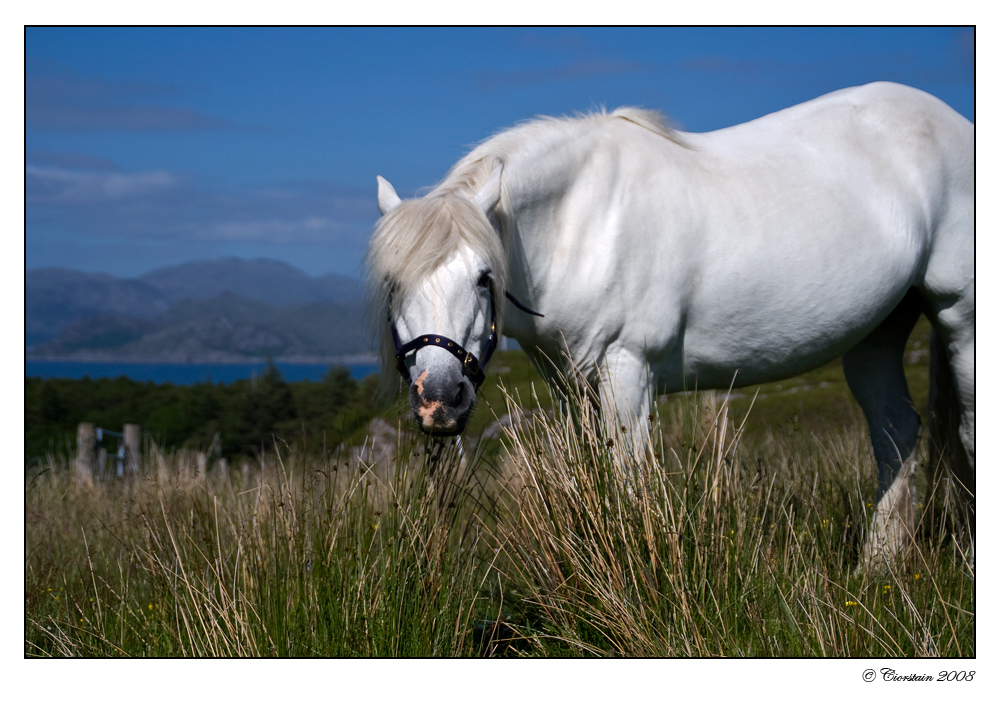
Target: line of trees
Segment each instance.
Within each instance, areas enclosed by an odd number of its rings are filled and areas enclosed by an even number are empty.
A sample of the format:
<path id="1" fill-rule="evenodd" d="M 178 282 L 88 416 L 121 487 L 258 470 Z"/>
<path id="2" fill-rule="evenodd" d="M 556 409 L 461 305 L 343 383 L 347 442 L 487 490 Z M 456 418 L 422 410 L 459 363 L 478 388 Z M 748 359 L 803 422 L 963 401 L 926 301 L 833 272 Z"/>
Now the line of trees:
<path id="1" fill-rule="evenodd" d="M 252 380 L 242 380 L 223 385 L 206 382 L 188 386 L 137 382 L 124 377 L 80 380 L 25 378 L 25 448 L 27 461 L 74 449 L 78 422 L 92 422 L 103 428 L 119 431 L 124 423 L 140 423 L 145 434 L 163 448 L 207 449 L 217 437 L 222 456 L 233 457 L 273 449 L 274 435 L 292 444 L 310 441 L 309 449 L 321 448 L 324 438 L 331 449 L 365 427 L 376 412 L 374 378 L 356 382 L 345 367 L 332 367 L 321 382 L 286 383 L 277 367 L 269 363 L 264 373 Z"/>

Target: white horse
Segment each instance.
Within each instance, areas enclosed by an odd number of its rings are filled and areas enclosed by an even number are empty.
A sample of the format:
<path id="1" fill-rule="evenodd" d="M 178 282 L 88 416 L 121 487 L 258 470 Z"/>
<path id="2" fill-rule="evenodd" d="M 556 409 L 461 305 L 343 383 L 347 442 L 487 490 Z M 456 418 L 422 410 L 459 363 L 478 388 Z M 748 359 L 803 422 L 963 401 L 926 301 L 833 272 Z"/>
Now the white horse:
<path id="1" fill-rule="evenodd" d="M 923 91 L 888 83 L 875 83 L 830 94 L 739 126 L 702 134 L 675 131 L 656 113 L 630 108 L 569 119 L 540 118 L 496 135 L 470 152 L 424 197 L 403 202 L 389 183 L 378 176 L 378 201 L 383 217 L 375 228 L 368 255 L 369 287 L 384 360 L 410 382 L 409 400 L 423 430 L 454 435 L 464 428 L 499 331 L 518 340 L 530 355 L 567 356 L 577 365 L 589 367 L 610 430 L 622 423 L 647 436 L 649 407 L 656 391 L 730 387 L 800 375 L 841 355 L 848 384 L 867 418 L 879 472 L 878 503 L 865 559 L 899 551 L 914 525 L 909 485 L 921 423 L 911 401 L 901 362 L 905 341 L 921 311 L 932 321 L 944 359 L 932 379 L 939 404 L 954 406 L 961 453 L 975 475 L 974 125 Z M 535 310 L 505 311 L 504 295 L 518 297 Z"/>

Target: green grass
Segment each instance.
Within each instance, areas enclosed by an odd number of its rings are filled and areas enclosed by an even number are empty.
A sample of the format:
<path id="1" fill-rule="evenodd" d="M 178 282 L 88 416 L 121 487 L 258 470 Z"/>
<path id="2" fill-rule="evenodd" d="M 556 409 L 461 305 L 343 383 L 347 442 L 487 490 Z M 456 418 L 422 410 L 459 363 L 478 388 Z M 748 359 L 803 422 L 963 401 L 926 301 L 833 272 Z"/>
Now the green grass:
<path id="1" fill-rule="evenodd" d="M 196 476 L 193 453 L 148 450 L 141 476 L 129 482 L 76 483 L 69 465 L 55 458 L 27 472 L 25 484 L 25 654 L 30 656 L 169 655 L 475 656 L 482 655 L 974 656 L 974 584 L 963 556 L 967 538 L 928 528 L 908 553 L 881 573 L 854 573 L 857 554 L 875 495 L 875 470 L 862 417 L 850 399 L 837 365 L 755 391 L 743 390 L 728 403 L 717 393 L 674 395 L 658 403 L 653 454 L 640 460 L 596 432 L 588 398 L 554 402 L 521 352 L 497 354 L 460 456 L 454 441 L 436 442 L 402 429 L 390 455 L 372 465 L 360 463 L 347 448 L 316 454 L 320 436 L 309 436 L 311 448 L 279 446 L 261 459 Z M 485 428 L 517 407 L 531 411 L 531 418 L 493 439 L 480 439 Z M 906 365 L 917 406 L 926 401 L 926 355 Z M 410 426 L 405 404 L 390 409 L 389 420 Z"/>
<path id="2" fill-rule="evenodd" d="M 26 653 L 36 655 L 384 656 L 472 654 L 469 640 L 483 576 L 481 533 L 472 529 L 477 514 L 472 493 L 457 507 L 454 481 L 427 482 L 426 455 L 376 474 L 351 463 L 333 461 L 307 467 L 291 456 L 267 458 L 243 478 L 197 477 L 185 454 L 146 456 L 152 466 L 138 482 L 83 487 L 59 468 L 29 481 L 26 493 Z M 439 474 L 450 471 L 445 454 Z"/>

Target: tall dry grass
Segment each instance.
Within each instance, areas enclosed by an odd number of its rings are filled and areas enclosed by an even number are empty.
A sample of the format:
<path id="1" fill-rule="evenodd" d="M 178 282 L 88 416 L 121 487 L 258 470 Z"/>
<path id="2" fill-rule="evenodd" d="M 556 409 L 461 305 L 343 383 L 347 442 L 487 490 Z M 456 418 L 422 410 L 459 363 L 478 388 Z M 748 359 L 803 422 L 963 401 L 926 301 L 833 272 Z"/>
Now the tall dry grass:
<path id="1" fill-rule="evenodd" d="M 280 445 L 254 463 L 201 475 L 191 454 L 147 450 L 142 473 L 132 480 L 78 484 L 65 459 L 29 469 L 25 484 L 25 654 L 33 656 L 468 656 L 472 655 L 781 656 L 972 656 L 975 652 L 974 586 L 959 514 L 921 523 L 913 549 L 882 570 L 855 574 L 857 556 L 874 500 L 875 472 L 867 436 L 860 425 L 833 426 L 826 434 L 746 433 L 744 419 L 716 394 L 674 396 L 661 405 L 650 450 L 636 453 L 629 434 L 603 435 L 587 388 L 577 385 L 550 411 L 507 394 L 506 413 L 526 416 L 508 423 L 498 447 L 485 441 L 473 450 L 399 432 L 392 454 L 370 464 L 336 450 L 314 455 Z"/>
<path id="2" fill-rule="evenodd" d="M 418 440 L 401 446 L 411 458 L 368 465 L 331 454 L 319 463 L 280 449 L 244 469 L 199 476 L 192 455 L 149 450 L 144 471 L 134 480 L 81 485 L 63 463 L 26 480 L 25 650 L 28 655 L 92 656 L 96 655 L 257 656 L 345 655 L 350 656 L 452 655 L 477 653 L 470 626 L 479 616 L 480 588 L 488 569 L 476 520 L 478 498 L 450 449 L 441 450 Z"/>
<path id="3" fill-rule="evenodd" d="M 595 397 L 583 381 L 577 381 L 572 398 L 551 414 L 541 413 L 508 431 L 502 481 L 509 518 L 500 521 L 492 535 L 504 558 L 498 562 L 511 614 L 505 625 L 509 650 L 550 655 L 702 656 L 970 656 L 974 654 L 974 585 L 958 539 L 947 533 L 924 534 L 900 560 L 868 574 L 854 574 L 858 551 L 872 507 L 875 469 L 867 436 L 859 425 L 824 437 L 804 436 L 793 445 L 772 435 L 756 435 L 755 447 L 744 447 L 742 426 L 733 419 L 728 402 L 713 394 L 672 399 L 658 418 L 652 450 L 636 453 L 626 431 L 612 437 L 600 432 Z"/>

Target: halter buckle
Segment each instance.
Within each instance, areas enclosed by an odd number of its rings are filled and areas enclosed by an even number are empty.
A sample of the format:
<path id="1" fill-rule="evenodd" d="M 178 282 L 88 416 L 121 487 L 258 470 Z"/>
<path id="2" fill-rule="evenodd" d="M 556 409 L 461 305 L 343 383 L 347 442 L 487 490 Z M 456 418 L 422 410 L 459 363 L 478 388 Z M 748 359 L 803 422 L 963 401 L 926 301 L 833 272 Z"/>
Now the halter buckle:
<path id="1" fill-rule="evenodd" d="M 480 365 L 478 359 L 470 352 L 466 352 L 465 355 L 463 362 L 462 360 L 464 370 L 470 378 L 475 378 L 480 373 Z"/>

